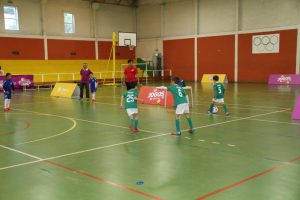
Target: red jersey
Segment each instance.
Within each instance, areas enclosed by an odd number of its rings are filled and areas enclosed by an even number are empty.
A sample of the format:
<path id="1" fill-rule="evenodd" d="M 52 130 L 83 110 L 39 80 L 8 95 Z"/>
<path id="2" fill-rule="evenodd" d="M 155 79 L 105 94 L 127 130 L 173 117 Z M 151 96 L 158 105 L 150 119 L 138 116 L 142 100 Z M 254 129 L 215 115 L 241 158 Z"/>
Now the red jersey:
<path id="1" fill-rule="evenodd" d="M 127 66 L 124 71 L 125 77 L 125 82 L 133 82 L 137 81 L 136 75 L 138 72 L 137 68 L 134 66 L 131 67 Z"/>

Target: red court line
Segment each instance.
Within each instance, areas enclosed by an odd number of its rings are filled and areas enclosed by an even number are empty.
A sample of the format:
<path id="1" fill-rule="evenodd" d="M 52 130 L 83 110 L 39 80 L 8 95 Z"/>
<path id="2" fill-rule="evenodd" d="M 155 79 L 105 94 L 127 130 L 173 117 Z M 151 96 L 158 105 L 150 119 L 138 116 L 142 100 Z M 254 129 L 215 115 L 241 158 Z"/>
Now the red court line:
<path id="1" fill-rule="evenodd" d="M 122 189 L 133 192 L 134 193 L 147 197 L 153 199 L 158 200 L 162 200 L 161 198 L 148 194 L 132 188 L 118 184 L 114 182 L 98 177 L 95 176 L 85 172 L 78 170 L 72 168 L 67 166 L 61 165 L 61 164 L 50 161 L 46 160 L 48 161 L 43 161 L 47 163 L 63 169 L 79 174 L 80 174 L 89 178 L 105 183 L 109 184 Z"/>
<path id="2" fill-rule="evenodd" d="M 257 174 L 249 177 L 237 182 L 227 186 L 214 191 L 198 198 L 195 200 L 203 200 L 218 194 L 235 187 L 251 180 L 259 177 L 269 173 L 277 170 L 295 162 L 299 161 L 300 159 L 300 157 L 298 157 L 286 162 L 282 163 L 272 168 Z"/>

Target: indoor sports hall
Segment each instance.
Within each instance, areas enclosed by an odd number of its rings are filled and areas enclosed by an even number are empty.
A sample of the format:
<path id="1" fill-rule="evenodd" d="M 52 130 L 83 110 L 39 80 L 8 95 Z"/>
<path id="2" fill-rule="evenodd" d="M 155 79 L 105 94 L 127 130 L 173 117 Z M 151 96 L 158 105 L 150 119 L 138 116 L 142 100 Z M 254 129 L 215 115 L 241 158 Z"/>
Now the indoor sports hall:
<path id="1" fill-rule="evenodd" d="M 300 0 L 0 0 L 0 200 L 203 200 L 300 200 Z"/>

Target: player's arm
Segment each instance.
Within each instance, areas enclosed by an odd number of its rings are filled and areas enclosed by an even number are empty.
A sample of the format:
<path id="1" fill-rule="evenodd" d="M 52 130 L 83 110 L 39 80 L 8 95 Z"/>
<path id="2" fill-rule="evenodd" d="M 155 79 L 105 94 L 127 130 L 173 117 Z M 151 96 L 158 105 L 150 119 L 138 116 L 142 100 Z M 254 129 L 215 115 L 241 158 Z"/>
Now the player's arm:
<path id="1" fill-rule="evenodd" d="M 165 90 L 169 89 L 165 86 L 160 86 L 155 88 L 159 89 L 163 89 Z"/>
<path id="2" fill-rule="evenodd" d="M 122 94 L 120 104 L 120 108 L 123 108 L 124 96 Z"/>
<path id="3" fill-rule="evenodd" d="M 186 90 L 187 89 L 191 89 L 193 87 L 189 86 L 183 86 L 185 87 L 181 87 Z"/>
<path id="4" fill-rule="evenodd" d="M 140 102 L 144 103 L 144 99 L 143 99 L 136 97 L 135 99 L 136 101 L 140 101 Z"/>

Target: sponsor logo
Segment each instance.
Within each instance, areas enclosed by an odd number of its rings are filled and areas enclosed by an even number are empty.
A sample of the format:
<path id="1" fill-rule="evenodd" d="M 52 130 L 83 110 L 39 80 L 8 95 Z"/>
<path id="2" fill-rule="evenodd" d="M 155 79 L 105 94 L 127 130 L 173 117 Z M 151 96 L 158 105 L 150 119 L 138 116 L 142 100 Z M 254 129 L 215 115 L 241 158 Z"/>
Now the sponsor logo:
<path id="1" fill-rule="evenodd" d="M 292 77 L 290 76 L 286 76 L 282 75 L 276 80 L 280 83 L 284 83 L 288 84 L 292 81 Z"/>
<path id="2" fill-rule="evenodd" d="M 60 86 L 57 90 L 58 93 L 65 94 L 69 93 L 69 90 L 65 88 L 61 87 Z"/>
<path id="3" fill-rule="evenodd" d="M 160 103 L 162 99 L 165 99 L 165 93 L 164 91 L 160 91 L 156 89 L 153 90 L 153 91 L 148 94 L 147 99 L 149 99 L 151 101 L 157 101 L 155 102 Z"/>
<path id="4" fill-rule="evenodd" d="M 30 86 L 31 85 L 31 81 L 30 80 L 25 78 L 21 78 L 19 82 L 18 81 L 19 85 L 24 86 Z"/>

